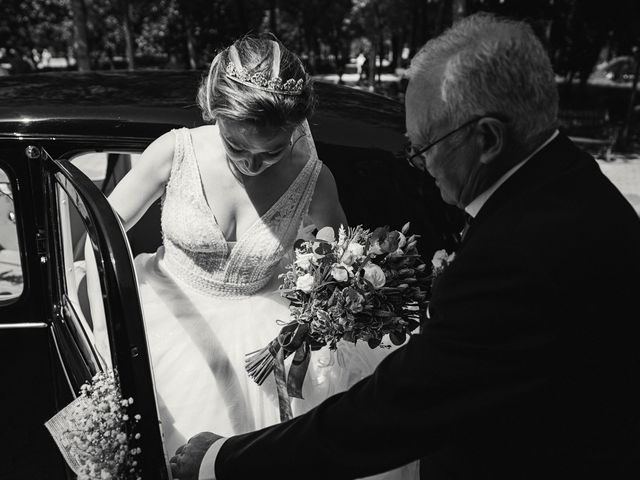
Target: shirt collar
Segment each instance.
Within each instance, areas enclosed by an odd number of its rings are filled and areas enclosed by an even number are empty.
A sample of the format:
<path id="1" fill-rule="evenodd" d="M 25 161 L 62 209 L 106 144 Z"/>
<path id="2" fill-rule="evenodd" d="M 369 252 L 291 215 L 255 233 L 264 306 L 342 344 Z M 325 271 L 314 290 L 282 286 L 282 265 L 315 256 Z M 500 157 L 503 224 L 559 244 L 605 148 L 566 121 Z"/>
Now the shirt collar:
<path id="1" fill-rule="evenodd" d="M 465 207 L 465 211 L 472 217 L 475 217 L 486 202 L 495 191 L 518 170 L 530 159 L 543 149 L 552 141 L 556 138 L 560 131 L 556 129 L 550 137 L 526 158 L 513 167 L 503 175 L 490 187 L 479 195 Z"/>

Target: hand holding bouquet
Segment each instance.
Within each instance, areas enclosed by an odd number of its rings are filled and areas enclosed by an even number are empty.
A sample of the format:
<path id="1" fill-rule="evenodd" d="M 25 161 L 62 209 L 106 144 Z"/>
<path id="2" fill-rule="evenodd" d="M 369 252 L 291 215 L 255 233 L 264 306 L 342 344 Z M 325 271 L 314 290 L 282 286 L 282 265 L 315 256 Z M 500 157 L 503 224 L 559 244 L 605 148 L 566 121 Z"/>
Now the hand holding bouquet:
<path id="1" fill-rule="evenodd" d="M 279 336 L 263 349 L 248 355 L 246 368 L 250 376 L 260 385 L 274 369 L 281 402 L 281 418 L 290 418 L 291 412 L 287 410 L 288 398 L 283 402 L 285 387 L 283 360 L 290 354 L 295 353 L 286 384 L 286 390 L 289 396 L 301 398 L 302 382 L 309 362 L 310 350 L 324 346 L 337 350 L 340 339 L 351 342 L 366 341 L 371 348 L 390 346 L 382 342 L 387 334 L 393 344 L 400 345 L 406 341 L 407 336 L 417 328 L 425 314 L 431 282 L 431 271 L 427 269 L 416 248 L 417 235 L 408 236 L 408 222 L 399 232 L 382 226 L 370 232 L 361 226 L 347 228 L 341 227 L 337 239 L 331 227 L 321 229 L 314 240 L 303 241 L 296 245 L 296 260 L 282 276 L 281 294 L 290 300 L 291 322 L 285 325 Z"/>

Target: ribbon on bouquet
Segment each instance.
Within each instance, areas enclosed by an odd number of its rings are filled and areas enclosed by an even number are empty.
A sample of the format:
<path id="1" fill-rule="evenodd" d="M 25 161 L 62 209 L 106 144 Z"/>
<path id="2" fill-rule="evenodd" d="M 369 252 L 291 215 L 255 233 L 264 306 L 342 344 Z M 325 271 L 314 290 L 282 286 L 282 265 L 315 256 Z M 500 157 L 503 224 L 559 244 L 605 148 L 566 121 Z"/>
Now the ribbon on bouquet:
<path id="1" fill-rule="evenodd" d="M 267 347 L 246 355 L 245 368 L 249 375 L 258 385 L 262 384 L 269 374 L 273 371 L 278 395 L 281 422 L 293 418 L 291 407 L 290 397 L 302 398 L 302 387 L 310 360 L 311 348 L 308 339 L 309 326 L 294 321 L 284 326 L 276 338 L 269 343 Z M 294 356 L 287 376 L 285 372 L 284 360 L 294 352 Z"/>

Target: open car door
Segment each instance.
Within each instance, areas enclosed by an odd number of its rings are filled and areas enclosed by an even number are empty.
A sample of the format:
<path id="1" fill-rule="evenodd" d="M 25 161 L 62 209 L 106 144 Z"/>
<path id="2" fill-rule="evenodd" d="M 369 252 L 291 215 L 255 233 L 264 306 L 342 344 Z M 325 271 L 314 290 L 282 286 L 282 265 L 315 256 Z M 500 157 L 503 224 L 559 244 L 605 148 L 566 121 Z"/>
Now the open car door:
<path id="1" fill-rule="evenodd" d="M 137 444 L 142 449 L 138 461 L 142 478 L 161 479 L 171 478 L 163 449 L 150 361 L 132 257 L 122 224 L 104 196 L 88 178 L 68 160 L 53 160 L 42 147 L 33 154 L 41 156 L 46 207 L 45 218 L 51 277 L 51 299 L 53 307 L 50 329 L 54 346 L 71 396 L 76 396 L 81 385 L 99 371 L 112 368 L 117 372 L 123 399 L 134 398 L 134 411 L 142 416 L 135 429 L 142 435 Z M 83 281 L 76 281 L 82 276 L 85 239 L 91 244 L 99 282 L 94 288 L 99 288 L 103 305 L 94 306 L 102 309 L 106 350 L 97 347 L 96 319 L 92 318 L 82 294 Z M 78 235 L 78 224 L 83 234 Z M 84 271 L 89 270 L 85 262 Z"/>

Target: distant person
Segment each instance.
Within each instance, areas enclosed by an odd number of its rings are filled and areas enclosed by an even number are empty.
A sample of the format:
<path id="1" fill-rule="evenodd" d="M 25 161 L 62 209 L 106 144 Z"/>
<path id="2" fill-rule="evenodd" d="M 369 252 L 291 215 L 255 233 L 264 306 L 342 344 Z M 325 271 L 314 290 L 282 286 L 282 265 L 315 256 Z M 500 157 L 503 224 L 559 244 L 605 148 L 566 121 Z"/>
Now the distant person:
<path id="1" fill-rule="evenodd" d="M 360 84 L 364 74 L 366 79 L 366 73 L 365 66 L 367 63 L 367 58 L 362 51 L 360 51 L 356 58 L 356 65 L 358 77 L 357 84 Z"/>

